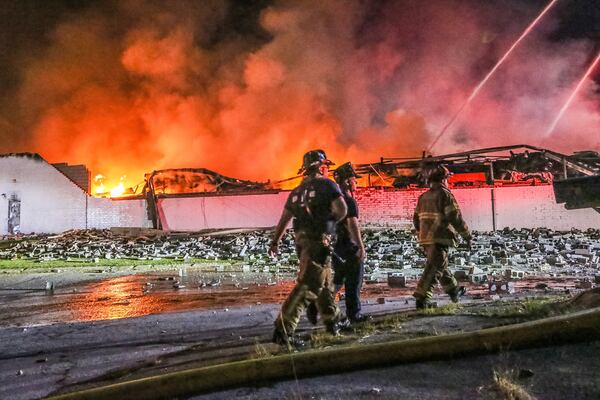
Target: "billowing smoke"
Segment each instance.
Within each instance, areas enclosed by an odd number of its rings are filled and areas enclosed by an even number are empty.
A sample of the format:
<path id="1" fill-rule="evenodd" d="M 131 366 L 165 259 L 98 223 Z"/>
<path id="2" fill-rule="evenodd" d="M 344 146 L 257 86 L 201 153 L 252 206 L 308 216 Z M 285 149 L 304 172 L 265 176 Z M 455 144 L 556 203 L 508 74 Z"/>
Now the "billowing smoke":
<path id="1" fill-rule="evenodd" d="M 203 167 L 244 179 L 262 180 L 286 178 L 295 174 L 304 151 L 313 148 L 324 148 L 334 161 L 373 162 L 381 157 L 419 156 L 474 88 L 545 4 L 541 2 L 472 1 L 444 0 L 435 1 L 277 0 L 240 12 L 242 6 L 219 0 L 170 2 L 131 0 L 91 6 L 64 14 L 48 34 L 48 44 L 21 59 L 20 82 L 10 107 L 4 105 L 0 121 L 0 151 L 34 150 L 53 162 L 82 163 L 116 183 L 123 174 L 129 186 L 143 179 L 143 173 L 162 168 Z M 598 87 L 590 79 L 550 138 L 543 135 L 594 54 L 590 40 L 548 40 L 557 24 L 556 10 L 523 43 L 436 145 L 434 153 L 520 143 L 542 145 L 562 152 L 600 147 L 600 123 Z"/>

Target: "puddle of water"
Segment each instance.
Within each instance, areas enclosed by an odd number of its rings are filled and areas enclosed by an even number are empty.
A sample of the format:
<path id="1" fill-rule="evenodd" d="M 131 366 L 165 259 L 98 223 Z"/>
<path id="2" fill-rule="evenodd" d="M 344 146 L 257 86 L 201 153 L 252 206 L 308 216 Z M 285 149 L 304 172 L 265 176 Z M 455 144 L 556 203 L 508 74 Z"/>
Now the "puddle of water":
<path id="1" fill-rule="evenodd" d="M 105 320 L 140 316 L 157 313 L 198 309 L 220 309 L 239 306 L 273 303 L 281 304 L 293 288 L 295 276 L 291 274 L 276 275 L 268 273 L 211 273 L 189 270 L 180 275 L 172 272 L 163 272 L 155 274 L 141 274 L 110 278 L 97 282 L 74 285 L 55 290 L 54 295 L 47 295 L 44 291 L 30 292 L 1 292 L 0 297 L 0 326 L 39 325 L 63 322 Z M 407 296 L 411 296 L 418 281 L 410 280 L 407 288 L 391 288 L 386 283 L 364 284 L 361 295 L 362 300 Z M 557 280 L 543 280 L 549 287 L 564 288 L 574 288 L 573 281 Z M 531 289 L 541 281 L 516 281 L 517 290 Z M 468 285 L 470 294 L 488 294 L 487 285 L 483 286 Z"/>

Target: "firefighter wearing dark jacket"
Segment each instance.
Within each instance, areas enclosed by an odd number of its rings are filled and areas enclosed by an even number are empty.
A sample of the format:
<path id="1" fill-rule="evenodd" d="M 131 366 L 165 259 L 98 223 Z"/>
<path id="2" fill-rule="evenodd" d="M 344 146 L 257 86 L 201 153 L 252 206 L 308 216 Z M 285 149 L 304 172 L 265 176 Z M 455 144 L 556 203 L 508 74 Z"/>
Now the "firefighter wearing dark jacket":
<path id="1" fill-rule="evenodd" d="M 334 299 L 332 282 L 331 261 L 332 256 L 331 249 L 336 224 L 346 216 L 347 208 L 341 192 L 337 184 L 327 178 L 331 163 L 322 150 L 314 150 L 304 154 L 301 172 L 305 175 L 302 183 L 290 193 L 279 221 L 269 251 L 270 256 L 278 253 L 278 245 L 289 223 L 293 218 L 293 224 L 296 247 L 299 259 L 299 271 L 296 285 L 286 299 L 276 320 L 273 339 L 275 343 L 291 346 L 298 346 L 303 344 L 301 340 L 293 335 L 302 312 L 309 303 L 314 302 L 329 333 L 338 334 L 340 313 Z"/>
<path id="2" fill-rule="evenodd" d="M 349 161 L 339 167 L 334 172 L 334 177 L 341 189 L 348 209 L 346 218 L 337 225 L 337 239 L 334 249 L 335 254 L 339 256 L 333 258 L 334 277 L 333 281 L 337 292 L 343 284 L 345 290 L 346 315 L 351 322 L 362 322 L 371 318 L 361 314 L 360 292 L 362 285 L 366 253 L 359 226 L 359 212 L 357 203 L 353 196 L 356 189 L 356 178 L 360 178 Z"/>
<path id="3" fill-rule="evenodd" d="M 448 265 L 448 253 L 449 247 L 456 247 L 458 235 L 462 236 L 469 246 L 472 236 L 462 216 L 458 205 L 454 197 L 447 187 L 447 179 L 450 173 L 444 166 L 440 165 L 431 170 L 428 177 L 430 189 L 419 197 L 413 218 L 419 241 L 425 251 L 427 259 L 423 274 L 414 293 L 417 309 L 427 308 L 430 304 L 435 284 L 440 283 L 453 302 L 457 302 L 466 291 L 464 287 L 458 285 L 456 280 L 449 270 Z"/>

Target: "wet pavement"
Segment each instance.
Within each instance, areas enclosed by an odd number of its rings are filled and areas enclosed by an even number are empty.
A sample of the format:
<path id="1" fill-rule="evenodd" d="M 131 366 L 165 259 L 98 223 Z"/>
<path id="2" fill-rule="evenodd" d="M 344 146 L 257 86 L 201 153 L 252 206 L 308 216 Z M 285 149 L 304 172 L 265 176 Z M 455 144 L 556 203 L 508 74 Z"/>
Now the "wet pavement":
<path id="1" fill-rule="evenodd" d="M 158 273 L 129 275 L 102 279 L 98 281 L 55 287 L 52 292 L 41 289 L 45 283 L 44 279 L 53 279 L 53 275 L 41 275 L 34 281 L 21 282 L 10 287 L 6 284 L 0 287 L 0 326 L 25 326 L 44 325 L 62 322 L 91 321 L 134 317 L 175 311 L 217 309 L 253 305 L 282 303 L 293 287 L 295 282 L 291 274 L 276 275 L 268 273 L 247 274 L 197 273 L 189 271 L 187 276 L 178 276 L 178 271 L 166 271 Z M 379 297 L 410 295 L 413 289 L 407 288 L 390 288 L 384 283 L 365 285 L 363 299 L 375 299 Z"/>
<path id="2" fill-rule="evenodd" d="M 293 287 L 295 278 L 293 274 L 208 272 L 189 268 L 148 273 L 108 277 L 104 274 L 85 274 L 86 282 L 60 282 L 60 274 L 47 274 L 3 276 L 0 288 L 0 327 L 45 325 L 64 322 L 108 320 L 177 311 L 221 309 L 262 304 L 281 304 Z M 384 282 L 363 285 L 362 298 L 365 303 L 381 302 L 393 297 L 404 297 L 411 299 L 417 280 L 408 280 L 406 288 L 391 288 Z M 559 291 L 575 289 L 576 280 L 567 278 L 541 279 L 532 278 L 515 282 L 516 293 L 554 290 Z M 475 298 L 489 298 L 487 285 L 468 284 L 469 295 Z M 44 290 L 46 282 L 56 282 L 53 291 Z"/>
<path id="3" fill-rule="evenodd" d="M 178 369 L 246 358 L 257 351 L 255 346 L 269 346 L 274 320 L 281 304 L 294 284 L 294 275 L 288 274 L 229 272 L 208 272 L 191 268 L 181 272 L 177 269 L 137 273 L 124 271 L 108 274 L 77 270 L 64 270 L 59 273 L 0 274 L 0 398 L 29 400 L 46 396 L 57 391 L 74 390 L 136 377 L 171 372 Z M 363 311 L 376 317 L 414 309 L 414 302 L 410 296 L 417 282 L 409 279 L 405 288 L 391 288 L 385 283 L 366 283 L 363 292 Z M 489 301 L 488 287 L 471 285 L 468 289 L 472 295 L 464 304 Z M 575 280 L 567 281 L 562 278 L 554 281 L 543 281 L 548 288 L 562 289 L 575 285 Z M 525 287 L 534 288 L 541 283 L 534 280 L 517 281 L 517 296 L 526 295 Z M 302 318 L 300 332 L 307 333 L 315 329 Z M 414 329 L 430 329 L 432 323 L 424 321 Z M 54 293 L 44 290 L 46 282 L 54 283 Z M 449 300 L 446 295 L 435 298 L 442 305 Z M 458 324 L 458 316 L 447 317 Z M 467 326 L 464 321 L 460 323 L 461 330 Z M 480 323 L 472 329 L 479 329 L 484 326 Z"/>

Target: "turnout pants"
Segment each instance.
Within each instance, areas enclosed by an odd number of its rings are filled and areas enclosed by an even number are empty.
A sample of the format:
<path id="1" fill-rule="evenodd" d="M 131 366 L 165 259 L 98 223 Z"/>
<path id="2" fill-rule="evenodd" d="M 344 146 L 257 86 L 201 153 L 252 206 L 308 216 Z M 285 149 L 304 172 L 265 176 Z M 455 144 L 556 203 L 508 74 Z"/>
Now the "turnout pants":
<path id="1" fill-rule="evenodd" d="M 296 245 L 299 257 L 299 273 L 296 285 L 286 299 L 275 322 L 276 329 L 288 335 L 292 335 L 295 331 L 301 315 L 310 302 L 315 302 L 322 321 L 326 324 L 336 322 L 339 318 L 339 310 L 335 302 L 332 281 L 331 256 L 321 239 L 317 240 L 299 231 L 296 237 Z"/>
<path id="2" fill-rule="evenodd" d="M 427 262 L 425 266 L 423 274 L 413 295 L 416 299 L 427 300 L 432 298 L 435 284 L 439 282 L 446 293 L 451 294 L 457 287 L 457 281 L 451 273 L 448 267 L 448 246 L 437 244 L 424 245 L 427 258 Z"/>

